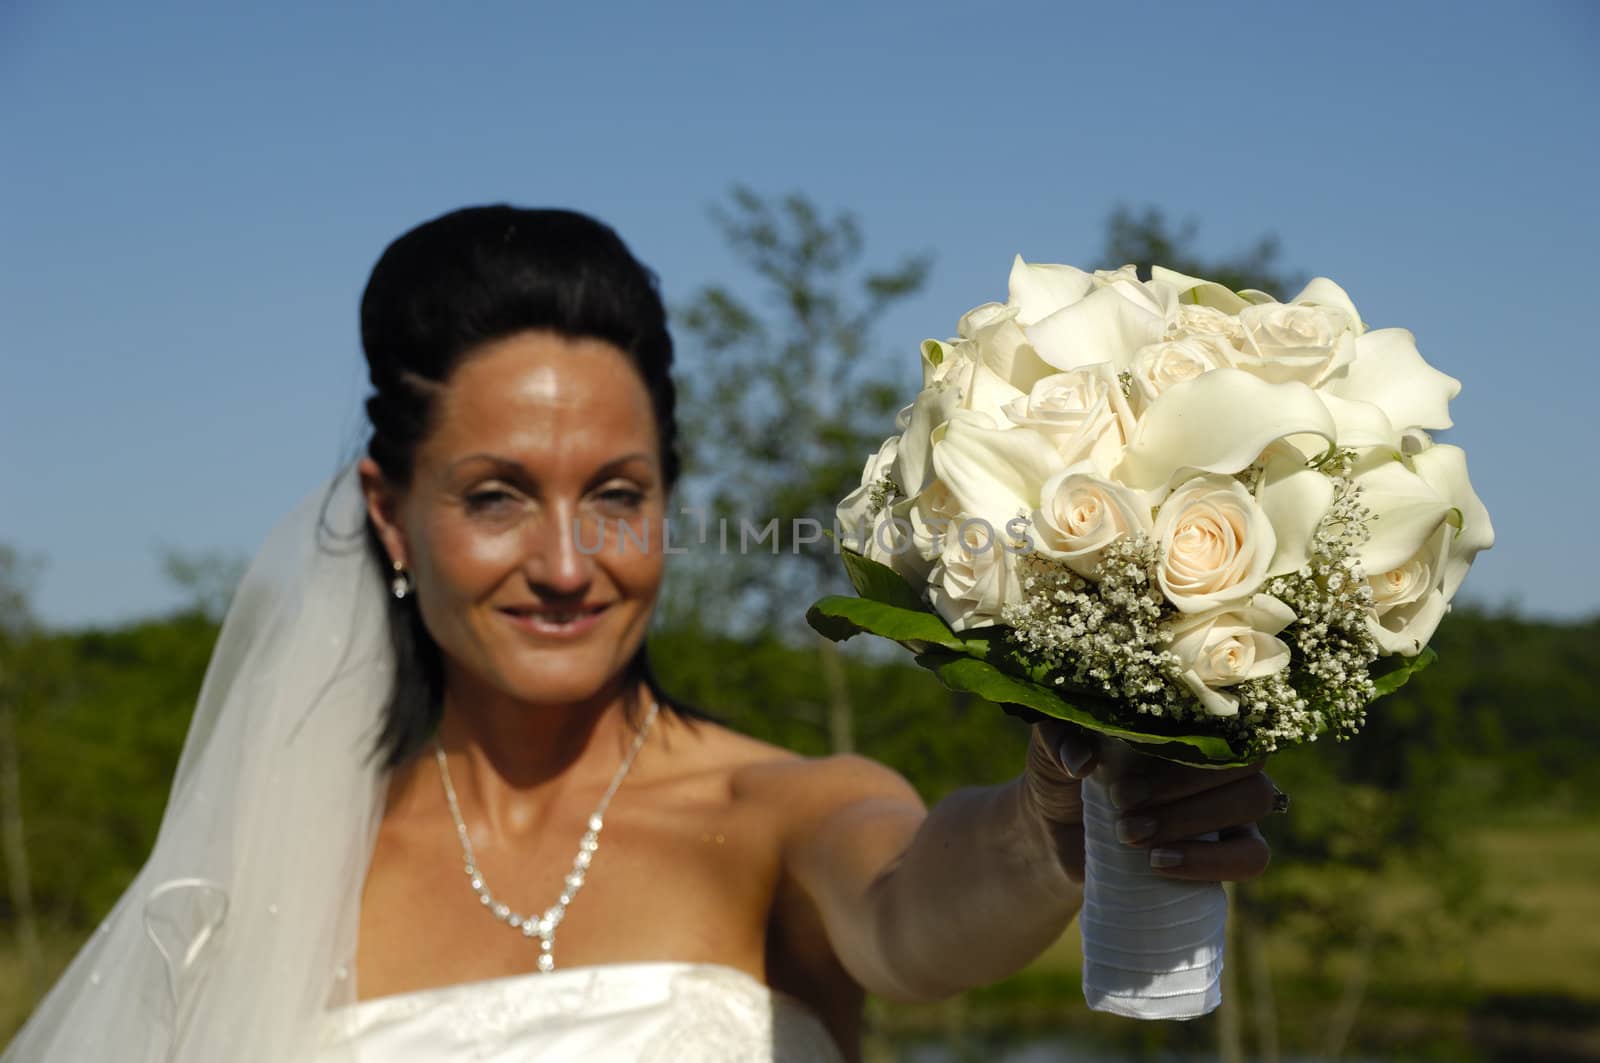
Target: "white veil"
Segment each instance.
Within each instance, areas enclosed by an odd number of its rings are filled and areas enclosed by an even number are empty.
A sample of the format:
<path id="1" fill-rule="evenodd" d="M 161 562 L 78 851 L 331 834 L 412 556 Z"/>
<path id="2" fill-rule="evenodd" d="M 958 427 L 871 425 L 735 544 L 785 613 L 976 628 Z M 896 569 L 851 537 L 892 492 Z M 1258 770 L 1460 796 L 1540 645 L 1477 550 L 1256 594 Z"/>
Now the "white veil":
<path id="1" fill-rule="evenodd" d="M 80 1063 L 87 1060 L 278 1063 L 314 1056 L 317 1024 L 327 1008 L 355 1000 L 354 958 L 361 891 L 383 805 L 386 774 L 370 756 L 394 670 L 386 622 L 386 588 L 367 546 L 362 498 L 353 464 L 300 504 L 272 533 L 239 587 L 211 659 L 152 854 L 134 881 L 0 1059 L 0 1063 Z"/>

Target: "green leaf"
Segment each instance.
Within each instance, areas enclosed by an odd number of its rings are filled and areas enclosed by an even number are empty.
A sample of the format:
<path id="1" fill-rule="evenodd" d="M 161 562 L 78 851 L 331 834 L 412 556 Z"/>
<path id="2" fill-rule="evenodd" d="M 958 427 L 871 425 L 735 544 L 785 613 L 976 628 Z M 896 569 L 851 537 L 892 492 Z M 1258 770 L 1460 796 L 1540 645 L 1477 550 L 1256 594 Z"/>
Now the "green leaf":
<path id="1" fill-rule="evenodd" d="M 841 553 L 848 576 L 857 593 L 863 598 L 908 610 L 922 611 L 935 616 L 916 590 L 898 573 L 891 568 L 849 549 L 842 549 Z"/>
<path id="2" fill-rule="evenodd" d="M 1373 665 L 1372 674 L 1376 691 L 1373 700 L 1395 692 L 1405 685 L 1413 674 L 1436 662 L 1438 654 L 1430 647 L 1425 647 L 1413 657 L 1392 656 L 1382 659 Z"/>
<path id="3" fill-rule="evenodd" d="M 908 646 L 914 652 L 922 652 L 930 646 L 939 646 L 958 653 L 969 653 L 974 647 L 952 631 L 942 618 L 930 611 L 904 608 L 865 598 L 842 596 L 828 596 L 815 603 L 807 612 L 807 622 L 821 634 L 834 641 L 842 641 L 861 633 L 878 635 Z"/>
<path id="4" fill-rule="evenodd" d="M 1170 760 L 1217 768 L 1239 766 L 1247 763 L 1227 740 L 1218 736 L 1167 735 L 1111 723 L 1095 712 L 1110 716 L 1117 706 L 1108 699 L 1084 692 L 1069 692 L 1072 702 L 1037 683 L 1007 673 L 989 662 L 950 653 L 933 652 L 918 655 L 917 663 L 932 670 L 949 689 L 975 694 L 995 703 L 1019 705 L 1098 733 L 1122 739 L 1142 752 Z"/>
<path id="5" fill-rule="evenodd" d="M 1169 735 L 1110 723 L 1119 706 L 1113 700 L 1085 691 L 1066 691 L 1073 701 L 1064 700 L 1058 687 L 1047 686 L 1050 668 L 1021 656 L 1001 627 L 983 627 L 957 634 L 895 570 L 851 550 L 841 550 L 847 572 L 860 597 L 831 596 L 820 599 L 807 612 L 808 623 L 823 636 L 839 642 L 861 633 L 875 634 L 905 646 L 950 689 L 969 692 L 1001 705 L 1018 706 L 1126 741 L 1157 757 L 1222 768 L 1246 763 L 1227 740 L 1217 736 Z"/>

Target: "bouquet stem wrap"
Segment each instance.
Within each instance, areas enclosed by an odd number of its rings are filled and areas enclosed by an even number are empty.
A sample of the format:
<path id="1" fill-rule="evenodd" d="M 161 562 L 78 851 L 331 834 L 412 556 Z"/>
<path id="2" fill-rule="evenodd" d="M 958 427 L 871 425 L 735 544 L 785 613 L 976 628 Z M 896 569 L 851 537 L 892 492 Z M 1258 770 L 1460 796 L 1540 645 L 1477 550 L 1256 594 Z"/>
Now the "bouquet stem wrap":
<path id="1" fill-rule="evenodd" d="M 1098 771 L 1082 784 L 1086 852 L 1084 905 L 1079 918 L 1083 947 L 1082 985 L 1087 1003 L 1094 1010 L 1140 1019 L 1189 1019 L 1207 1014 L 1219 1006 L 1228 900 L 1221 884 L 1182 881 L 1164 877 L 1149 867 L 1149 850 L 1121 844 L 1115 834 L 1117 813 Z M 1102 739 L 1102 760 L 1138 756 L 1125 743 Z"/>

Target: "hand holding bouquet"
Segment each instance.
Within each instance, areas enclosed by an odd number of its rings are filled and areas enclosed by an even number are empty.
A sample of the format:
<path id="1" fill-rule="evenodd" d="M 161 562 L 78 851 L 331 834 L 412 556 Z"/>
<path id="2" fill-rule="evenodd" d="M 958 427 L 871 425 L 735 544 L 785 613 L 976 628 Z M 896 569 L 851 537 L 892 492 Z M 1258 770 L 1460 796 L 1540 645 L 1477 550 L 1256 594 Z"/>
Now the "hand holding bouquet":
<path id="1" fill-rule="evenodd" d="M 1094 272 L 1016 261 L 1006 304 L 983 304 L 961 317 L 956 338 L 922 344 L 923 387 L 837 511 L 840 540 L 858 598 L 827 597 L 811 609 L 810 623 L 832 639 L 867 631 L 902 642 L 949 686 L 1087 727 L 1166 758 L 1213 766 L 1242 765 L 1284 745 L 1355 733 L 1371 701 L 1432 660 L 1426 646 L 1477 553 L 1494 541 L 1488 514 L 1468 483 L 1464 452 L 1428 434 L 1451 425 L 1448 407 L 1460 384 L 1426 364 L 1405 329 L 1367 329 L 1346 292 L 1320 277 L 1287 303 L 1157 267 L 1146 282 L 1132 268 Z M 1085 916 L 1086 990 L 1094 1005 L 1133 1014 L 1170 987 L 1142 980 L 1178 974 L 1199 1015 L 1214 1006 L 1222 927 L 1214 895 L 1173 934 L 1166 924 L 1179 914 L 1159 888 L 1195 890 L 1187 884 L 1133 882 L 1113 840 L 1097 854 L 1091 829 Z M 1109 808 L 1091 778 L 1084 788 L 1088 822 Z M 1096 867 L 1117 880 L 1117 892 L 1096 891 Z M 1197 929 L 1216 945 L 1214 957 L 1195 945 Z M 1162 921 L 1138 918 L 1138 907 L 1163 909 Z M 1183 953 L 1178 960 L 1156 960 L 1157 945 Z"/>

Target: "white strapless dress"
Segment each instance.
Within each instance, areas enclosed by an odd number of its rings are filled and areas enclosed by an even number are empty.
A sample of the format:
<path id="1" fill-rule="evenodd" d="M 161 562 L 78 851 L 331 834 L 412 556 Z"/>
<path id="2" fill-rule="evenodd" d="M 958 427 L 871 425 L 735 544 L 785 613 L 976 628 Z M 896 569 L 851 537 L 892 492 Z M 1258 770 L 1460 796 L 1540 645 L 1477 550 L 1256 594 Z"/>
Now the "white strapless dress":
<path id="1" fill-rule="evenodd" d="M 736 969 L 712 964 L 655 962 L 611 964 L 513 976 L 375 998 L 329 1012 L 317 1060 L 355 1060 L 361 1063 L 523 1063 L 529 1061 L 604 1063 L 843 1063 L 840 1050 L 818 1018 L 806 1006 Z"/>

